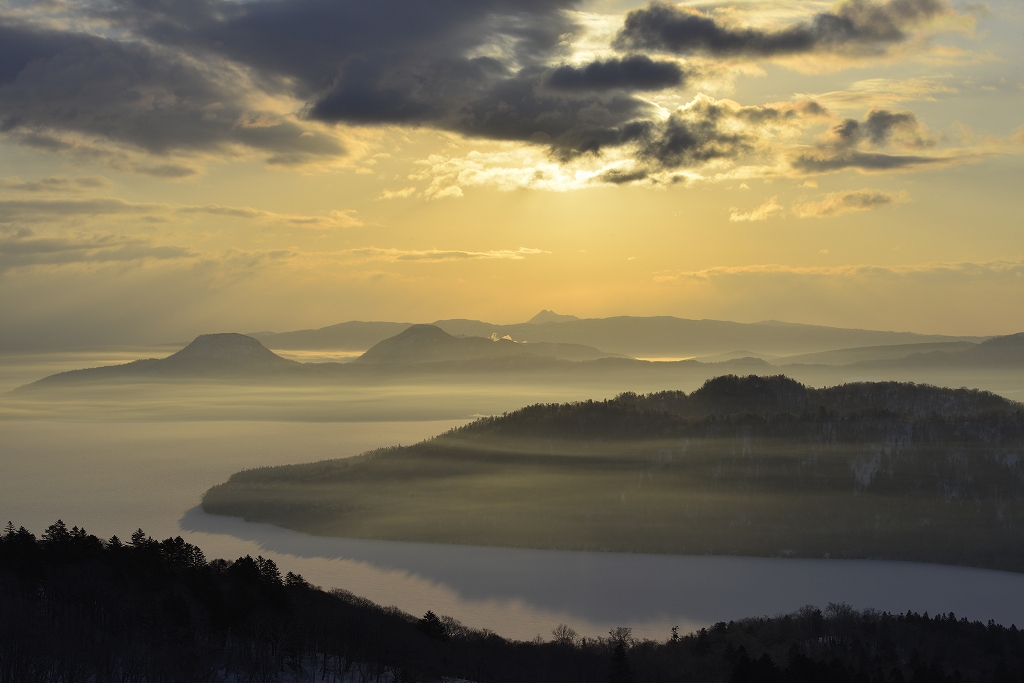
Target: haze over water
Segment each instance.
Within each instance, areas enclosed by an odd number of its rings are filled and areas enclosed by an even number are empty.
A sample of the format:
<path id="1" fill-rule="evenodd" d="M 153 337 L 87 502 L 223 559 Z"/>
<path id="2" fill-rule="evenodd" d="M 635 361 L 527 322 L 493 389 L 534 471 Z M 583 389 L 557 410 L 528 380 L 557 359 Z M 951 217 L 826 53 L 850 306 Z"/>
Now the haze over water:
<path id="1" fill-rule="evenodd" d="M 516 638 L 548 637 L 553 626 L 565 622 L 584 635 L 598 636 L 617 626 L 630 626 L 638 636 L 664 639 L 675 624 L 685 631 L 723 620 L 788 612 L 805 605 L 845 601 L 859 608 L 944 612 L 1003 623 L 1024 623 L 1024 574 L 895 562 L 674 556 L 571 552 L 439 545 L 314 537 L 262 524 L 204 514 L 197 506 L 204 490 L 242 468 L 351 456 L 370 448 L 417 441 L 463 422 L 284 423 L 278 422 L 97 422 L 5 421 L 0 449 L 0 516 L 39 533 L 58 517 L 104 537 L 127 537 L 139 526 L 156 538 L 179 535 L 200 546 L 210 558 L 260 554 L 326 588 L 338 588 L 419 615 L 429 610 L 455 617 L 466 624 Z"/>

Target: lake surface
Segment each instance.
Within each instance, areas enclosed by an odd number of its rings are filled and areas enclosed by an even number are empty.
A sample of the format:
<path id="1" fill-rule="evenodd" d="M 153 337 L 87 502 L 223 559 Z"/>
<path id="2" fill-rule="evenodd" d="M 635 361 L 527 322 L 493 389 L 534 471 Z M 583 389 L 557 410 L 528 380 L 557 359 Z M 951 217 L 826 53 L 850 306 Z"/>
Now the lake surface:
<path id="1" fill-rule="evenodd" d="M 785 613 L 806 605 L 836 602 L 891 611 L 952 612 L 969 618 L 1024 625 L 1024 574 L 898 562 L 588 553 L 320 538 L 232 518 L 205 515 L 198 507 L 203 491 L 242 468 L 351 456 L 374 447 L 417 441 L 463 422 L 336 423 L 260 422 L 59 422 L 37 420 L 0 422 L 0 521 L 24 525 L 37 534 L 59 517 L 101 536 L 128 537 L 137 526 L 158 538 L 181 534 L 213 558 L 260 554 L 326 588 L 342 588 L 385 605 L 394 605 L 418 616 L 429 610 L 514 638 L 548 637 L 553 626 L 565 622 L 584 635 L 602 635 L 615 626 L 630 626 L 638 636 L 665 639 L 675 624 L 685 631 L 722 620 Z"/>

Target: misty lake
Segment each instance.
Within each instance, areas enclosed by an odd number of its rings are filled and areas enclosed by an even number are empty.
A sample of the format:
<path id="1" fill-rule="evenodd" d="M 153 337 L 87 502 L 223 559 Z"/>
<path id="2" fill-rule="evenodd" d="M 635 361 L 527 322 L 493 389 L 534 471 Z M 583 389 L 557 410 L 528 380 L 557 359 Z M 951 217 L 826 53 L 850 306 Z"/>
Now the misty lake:
<path id="1" fill-rule="evenodd" d="M 894 611 L 952 612 L 973 619 L 1024 624 L 1024 574 L 899 562 L 589 553 L 320 538 L 232 518 L 205 515 L 198 507 L 203 491 L 242 468 L 350 456 L 377 446 L 412 443 L 463 421 L 386 423 L 162 422 L 157 423 L 0 421 L 0 517 L 38 533 L 58 517 L 105 537 L 116 534 L 125 539 L 139 526 L 158 539 L 179 534 L 202 548 L 210 558 L 260 554 L 326 588 L 342 588 L 382 604 L 396 606 L 418 616 L 429 609 L 514 638 L 547 637 L 554 626 L 565 622 L 584 635 L 601 635 L 614 626 L 631 626 L 637 635 L 664 639 L 675 624 L 685 631 L 721 620 L 784 613 L 806 605 L 845 601 L 857 607 Z"/>

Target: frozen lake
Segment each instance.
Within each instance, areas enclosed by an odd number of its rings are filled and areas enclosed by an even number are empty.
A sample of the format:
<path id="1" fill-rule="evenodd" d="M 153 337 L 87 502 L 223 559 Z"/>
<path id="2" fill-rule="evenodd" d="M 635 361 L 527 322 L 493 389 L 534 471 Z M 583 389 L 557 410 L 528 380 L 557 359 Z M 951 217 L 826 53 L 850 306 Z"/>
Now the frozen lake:
<path id="1" fill-rule="evenodd" d="M 207 515 L 197 508 L 203 491 L 241 468 L 351 456 L 373 447 L 418 441 L 462 422 L 337 423 L 211 422 L 108 423 L 90 422 L 4 421 L 0 423 L 0 521 L 24 525 L 37 534 L 58 517 L 98 535 L 127 537 L 139 526 L 158 539 L 179 534 L 203 548 L 209 558 L 260 554 L 326 588 L 336 587 L 420 615 L 428 609 L 515 638 L 548 637 L 552 628 L 563 621 L 585 635 L 601 635 L 614 626 L 631 626 L 637 635 L 665 639 L 674 624 L 686 631 L 715 621 L 788 612 L 805 605 L 845 601 L 857 607 L 900 611 L 955 612 L 958 616 L 1024 625 L 1024 574 L 898 562 L 671 556 L 529 550 L 320 538 L 241 520 Z"/>

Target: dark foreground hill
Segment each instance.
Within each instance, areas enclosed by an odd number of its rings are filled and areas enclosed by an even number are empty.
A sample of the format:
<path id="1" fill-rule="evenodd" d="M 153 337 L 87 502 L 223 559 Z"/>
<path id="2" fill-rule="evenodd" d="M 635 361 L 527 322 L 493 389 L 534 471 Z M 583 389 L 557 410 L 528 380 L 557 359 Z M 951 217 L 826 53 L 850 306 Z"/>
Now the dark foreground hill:
<path id="1" fill-rule="evenodd" d="M 13 683 L 64 681 L 117 681 L 121 683 L 167 683 L 347 681 L 370 683 L 469 681 L 480 683 L 678 683 L 1013 683 L 1024 680 L 1024 635 L 1017 628 L 958 619 L 953 615 L 888 614 L 831 603 L 823 610 L 809 606 L 789 615 L 719 623 L 689 634 L 666 634 L 666 640 L 635 641 L 628 628 L 616 628 L 603 638 L 581 638 L 567 625 L 554 629 L 551 640 L 511 641 L 428 611 L 421 619 L 392 608 L 384 608 L 340 590 L 323 591 L 262 557 L 207 561 L 202 551 L 178 538 L 155 541 L 139 529 L 127 544 L 114 537 L 107 542 L 57 521 L 40 538 L 10 525 L 0 537 L 0 682 Z"/>
<path id="2" fill-rule="evenodd" d="M 1024 571 L 1024 416 L 1020 405 L 986 392 L 896 383 L 859 383 L 813 390 L 785 377 L 727 377 L 711 380 L 694 393 L 623 394 L 610 401 L 531 406 L 499 417 L 486 418 L 412 446 L 383 449 L 352 458 L 239 472 L 206 493 L 202 508 L 211 513 L 238 516 L 320 535 L 524 547 L 692 554 L 867 558 L 922 561 Z"/>

